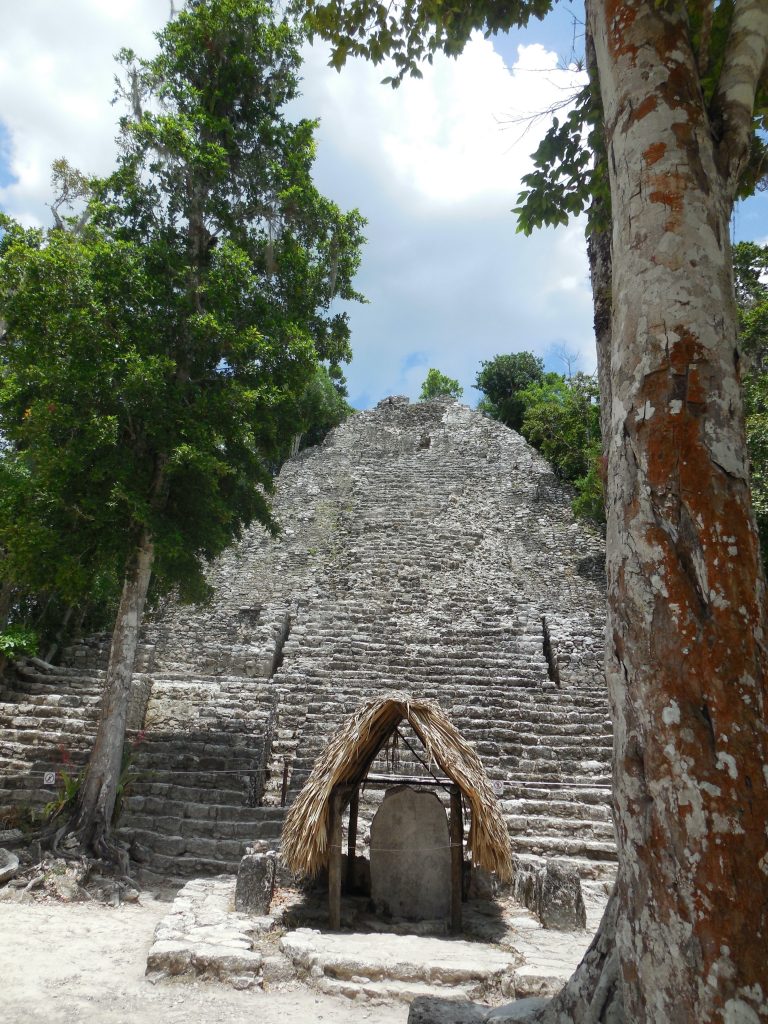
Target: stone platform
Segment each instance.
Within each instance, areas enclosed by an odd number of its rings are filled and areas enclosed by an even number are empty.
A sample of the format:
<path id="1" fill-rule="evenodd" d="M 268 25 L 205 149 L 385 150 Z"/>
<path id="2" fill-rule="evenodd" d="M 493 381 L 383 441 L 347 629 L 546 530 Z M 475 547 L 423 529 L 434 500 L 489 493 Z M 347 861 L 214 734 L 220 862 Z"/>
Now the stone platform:
<path id="1" fill-rule="evenodd" d="M 147 973 L 151 980 L 173 977 L 213 979 L 241 988 L 272 988 L 302 983 L 329 994 L 375 1002 L 410 1001 L 420 996 L 457 1000 L 472 999 L 493 1006 L 513 998 L 553 996 L 573 971 L 589 944 L 607 897 L 599 885 L 587 888 L 588 930 L 579 932 L 554 932 L 543 929 L 529 912 L 508 900 L 467 902 L 464 909 L 465 929 L 461 939 L 414 933 L 414 925 L 406 922 L 385 922 L 367 913 L 363 902 L 345 901 L 343 920 L 349 922 L 351 929 L 332 932 L 323 927 L 292 926 L 297 921 L 315 922 L 324 912 L 322 900 L 284 889 L 278 892 L 272 912 L 267 916 L 253 917 L 233 911 L 235 879 L 226 876 L 189 881 L 178 894 L 168 915 L 159 923 L 147 961 Z"/>

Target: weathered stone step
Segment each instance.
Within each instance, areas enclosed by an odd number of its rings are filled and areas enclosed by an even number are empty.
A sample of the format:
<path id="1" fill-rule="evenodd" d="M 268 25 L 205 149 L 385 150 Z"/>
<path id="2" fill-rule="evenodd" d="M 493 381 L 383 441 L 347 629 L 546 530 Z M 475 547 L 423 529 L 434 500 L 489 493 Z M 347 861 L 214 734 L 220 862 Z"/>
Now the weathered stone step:
<path id="1" fill-rule="evenodd" d="M 558 799 L 556 792 L 551 799 L 547 800 L 524 799 L 504 800 L 499 801 L 499 807 L 502 813 L 507 817 L 518 815 L 537 818 L 541 816 L 549 818 L 557 817 L 571 821 L 579 817 L 593 821 L 612 822 L 611 811 L 608 803 L 592 804 L 582 800 L 573 800 L 567 801 Z"/>
<path id="2" fill-rule="evenodd" d="M 363 998 L 378 1003 L 402 1002 L 408 1004 L 420 996 L 443 999 L 459 1002 L 471 999 L 473 995 L 479 995 L 476 991 L 477 985 L 452 986 L 444 985 L 430 985 L 425 982 L 381 981 L 371 981 L 358 974 L 357 980 L 347 979 L 338 979 L 324 975 L 315 982 L 316 987 L 324 994 L 351 999 Z"/>
<path id="3" fill-rule="evenodd" d="M 135 830 L 137 838 L 150 832 L 163 836 L 174 836 L 215 840 L 236 840 L 245 844 L 257 839 L 268 839 L 279 838 L 282 823 L 271 818 L 252 816 L 251 820 L 233 820 L 227 821 L 220 818 L 200 818 L 178 817 L 167 811 L 162 815 L 142 814 L 126 809 L 121 818 L 121 828 Z"/>
<path id="4" fill-rule="evenodd" d="M 232 863 L 236 865 L 244 854 L 249 841 L 245 839 L 212 838 L 193 835 L 185 836 L 177 833 L 160 834 L 153 830 L 136 828 L 121 822 L 119 833 L 123 838 L 133 838 L 145 849 L 166 857 L 181 858 L 185 856 L 207 860 Z"/>
<path id="5" fill-rule="evenodd" d="M 419 938 L 416 943 L 409 942 L 409 937 L 384 933 L 320 934 L 309 929 L 298 929 L 281 938 L 281 950 L 305 973 L 340 983 L 372 984 L 397 982 L 407 987 L 425 985 L 440 987 L 444 991 L 456 988 L 466 991 L 467 986 L 493 989 L 513 968 L 514 956 L 508 951 L 459 939 Z M 418 954 L 414 956 L 413 946 L 418 947 Z"/>
<path id="6" fill-rule="evenodd" d="M 506 800 L 516 800 L 521 799 L 541 801 L 553 800 L 574 802 L 579 804 L 602 805 L 611 805 L 611 790 L 610 779 L 605 783 L 597 783 L 594 778 L 589 779 L 574 777 L 549 787 L 543 784 L 543 780 L 528 778 L 507 779 L 502 782 L 502 796 L 501 803 L 502 809 Z"/>
<path id="7" fill-rule="evenodd" d="M 160 745 L 147 749 L 137 749 L 132 758 L 134 766 L 146 769 L 153 769 L 171 771 L 194 770 L 201 772 L 223 770 L 238 770 L 247 771 L 257 767 L 263 752 L 263 746 L 233 746 L 229 748 L 215 744 L 201 745 L 186 752 L 176 749 L 167 750 Z"/>
<path id="8" fill-rule="evenodd" d="M 133 793 L 124 799 L 126 808 L 133 813 L 150 815 L 156 818 L 170 816 L 176 819 L 215 820 L 247 823 L 253 820 L 273 823 L 277 827 L 281 826 L 286 813 L 285 809 L 281 808 L 259 806 L 253 807 L 242 804 L 221 804 L 213 802 L 200 802 L 165 799 L 161 796 L 146 796 Z"/>
<path id="9" fill-rule="evenodd" d="M 616 858 L 616 848 L 614 842 L 585 839 L 572 839 L 566 836 L 518 836 L 511 833 L 510 840 L 513 852 L 535 853 L 541 856 L 553 856 L 582 857 L 586 859 L 615 862 Z"/>
<path id="10" fill-rule="evenodd" d="M 186 879 L 198 877 L 207 877 L 222 874 L 236 874 L 238 869 L 242 854 L 233 859 L 223 859 L 215 857 L 207 857 L 188 854 L 180 854 L 168 855 L 155 850 L 150 850 L 151 859 L 139 865 L 139 870 L 147 869 L 159 878 L 177 878 Z"/>
<path id="11" fill-rule="evenodd" d="M 138 780 L 132 784 L 132 794 L 146 797 L 155 796 L 168 800 L 179 801 L 185 803 L 205 803 L 210 801 L 221 805 L 244 806 L 248 789 L 243 785 L 233 786 L 231 780 L 237 777 L 228 775 L 225 782 L 219 782 L 215 785 L 207 786 L 199 785 L 193 777 L 187 785 L 179 781 L 183 776 L 177 773 L 173 782 L 151 777 Z M 215 795 L 215 802 L 211 799 Z"/>
<path id="12" fill-rule="evenodd" d="M 542 815 L 525 816 L 504 814 L 504 819 L 510 834 L 518 838 L 526 836 L 561 836 L 563 831 L 563 820 Z M 573 817 L 569 819 L 567 831 L 569 837 L 576 839 L 591 839 L 612 842 L 614 838 L 614 830 L 612 822 L 608 821 L 603 822 L 592 819 L 581 819 L 576 811 Z"/>

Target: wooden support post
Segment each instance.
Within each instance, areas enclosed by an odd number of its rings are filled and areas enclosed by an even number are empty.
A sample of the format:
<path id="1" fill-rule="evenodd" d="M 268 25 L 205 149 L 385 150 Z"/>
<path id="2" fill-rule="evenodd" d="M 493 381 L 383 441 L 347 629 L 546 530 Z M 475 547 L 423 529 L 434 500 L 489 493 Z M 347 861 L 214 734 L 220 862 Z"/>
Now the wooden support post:
<path id="1" fill-rule="evenodd" d="M 350 891 L 353 887 L 354 883 L 354 876 L 358 819 L 359 801 L 359 788 L 355 787 L 350 800 L 349 813 L 347 852 L 347 869 L 345 883 L 346 891 Z"/>
<path id="2" fill-rule="evenodd" d="M 289 770 L 288 761 L 284 759 L 281 795 L 281 807 L 285 807 L 287 798 L 288 786 L 288 776 Z"/>
<path id="3" fill-rule="evenodd" d="M 331 795 L 329 810 L 329 855 L 328 878 L 329 918 L 330 929 L 339 929 L 341 925 L 341 869 L 342 815 L 341 811 L 342 803 L 342 795 L 340 789 L 334 789 Z"/>
<path id="4" fill-rule="evenodd" d="M 450 791 L 450 814 L 449 829 L 451 848 L 451 931 L 456 934 L 462 931 L 462 877 L 463 855 L 463 836 L 462 803 L 461 792 L 458 786 L 452 785 Z"/>

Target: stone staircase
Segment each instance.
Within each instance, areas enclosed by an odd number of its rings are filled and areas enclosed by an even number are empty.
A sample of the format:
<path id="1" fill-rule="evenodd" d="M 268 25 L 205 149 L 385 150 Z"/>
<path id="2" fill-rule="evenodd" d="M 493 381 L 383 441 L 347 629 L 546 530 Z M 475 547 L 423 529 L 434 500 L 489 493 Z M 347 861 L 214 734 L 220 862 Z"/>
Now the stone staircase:
<path id="1" fill-rule="evenodd" d="M 0 825 L 12 825 L 15 809 L 26 806 L 39 810 L 56 797 L 56 786 L 44 785 L 45 773 L 55 772 L 59 780 L 62 769 L 74 776 L 83 768 L 92 744 L 98 712 L 103 674 L 97 671 L 86 674 L 60 667 L 54 671 L 42 671 L 31 663 L 22 663 L 7 671 L 5 679 L 0 679 Z"/>
<path id="2" fill-rule="evenodd" d="M 214 601 L 202 609 L 170 604 L 147 629 L 138 686 L 142 735 L 132 759 L 133 780 L 120 824 L 146 871 L 175 878 L 234 870 L 248 841 L 278 842 L 284 790 L 290 805 L 330 736 L 361 701 L 393 689 L 436 699 L 480 755 L 500 800 L 515 850 L 521 857 L 568 856 L 587 876 L 610 872 L 615 855 L 609 801 L 611 731 L 601 669 L 604 622 L 601 539 L 572 517 L 569 494 L 556 483 L 548 465 L 517 434 L 453 402 L 389 400 L 337 428 L 322 447 L 309 450 L 283 466 L 273 508 L 284 530 L 277 540 L 251 530 L 211 568 Z M 55 675 L 23 667 L 0 696 L 0 811 L 18 799 L 51 799 L 38 781 L 56 762 L 62 742 L 76 765 L 82 761 L 93 729 L 105 651 L 94 646 L 73 648 Z M 422 774 L 425 768 L 404 751 L 399 771 Z M 381 793 L 367 792 L 362 815 L 371 817 Z"/>
<path id="3" fill-rule="evenodd" d="M 156 696 L 183 705 L 186 724 L 198 717 L 199 730 L 128 730 L 127 741 L 132 750 L 118 833 L 131 843 L 131 854 L 143 868 L 144 881 L 161 878 L 177 882 L 189 877 L 235 871 L 248 845 L 259 839 L 278 842 L 284 810 L 259 806 L 274 702 L 268 695 L 241 707 L 247 696 L 241 679 L 166 679 L 156 684 Z M 39 811 L 55 798 L 62 784 L 62 770 L 74 778 L 82 771 L 93 743 L 104 672 L 92 667 L 87 675 L 74 667 L 43 671 L 29 663 L 18 664 L 0 691 L 0 823 L 14 824 L 14 812 L 23 805 Z M 55 773 L 56 784 L 44 785 L 45 773 Z"/>
<path id="4" fill-rule="evenodd" d="M 133 779 L 120 821 L 120 832 L 131 844 L 132 857 L 141 864 L 144 882 L 157 877 L 177 879 L 236 872 L 241 857 L 255 840 L 278 841 L 284 813 L 283 808 L 261 807 L 266 761 L 271 742 L 275 712 L 275 693 L 264 681 L 232 676 L 166 672 L 161 676 L 152 674 L 152 696 L 146 713 L 144 729 L 132 757 Z"/>

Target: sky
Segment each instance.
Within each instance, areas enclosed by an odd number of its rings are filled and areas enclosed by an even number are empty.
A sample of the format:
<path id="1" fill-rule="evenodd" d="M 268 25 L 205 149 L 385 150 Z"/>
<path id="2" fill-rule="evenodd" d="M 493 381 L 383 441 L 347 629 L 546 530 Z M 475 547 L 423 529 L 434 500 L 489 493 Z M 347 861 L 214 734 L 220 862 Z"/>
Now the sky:
<path id="1" fill-rule="evenodd" d="M 577 357 L 576 367 L 591 372 L 596 364 L 583 222 L 520 236 L 512 210 L 535 146 L 550 124 L 546 116 L 528 124 L 519 121 L 565 99 L 580 81 L 578 72 L 559 69 L 580 46 L 578 5 L 564 2 L 541 24 L 491 40 L 474 36 L 459 59 L 437 58 L 421 80 L 409 80 L 397 91 L 380 83 L 387 69 L 352 60 L 339 74 L 327 67 L 328 51 L 323 44 L 305 48 L 302 96 L 292 107 L 296 117 L 320 118 L 315 181 L 321 191 L 346 209 L 357 207 L 368 220 L 362 265 L 355 284 L 369 302 L 349 305 L 354 359 L 346 370 L 351 404 L 366 409 L 390 394 L 404 394 L 415 400 L 430 366 L 459 380 L 471 405 L 480 397 L 472 386 L 481 363 L 501 353 L 529 350 L 541 356 L 549 369 L 565 371 L 564 354 Z M 0 11 L 0 208 L 28 224 L 50 224 L 50 164 L 61 155 L 86 173 L 106 173 L 114 164 L 117 109 L 112 103 L 115 51 L 126 45 L 147 57 L 155 48 L 153 33 L 163 26 L 170 7 L 165 0 L 27 0 Z M 735 236 L 763 241 L 768 233 L 768 195 L 740 204 L 734 219 Z"/>

